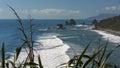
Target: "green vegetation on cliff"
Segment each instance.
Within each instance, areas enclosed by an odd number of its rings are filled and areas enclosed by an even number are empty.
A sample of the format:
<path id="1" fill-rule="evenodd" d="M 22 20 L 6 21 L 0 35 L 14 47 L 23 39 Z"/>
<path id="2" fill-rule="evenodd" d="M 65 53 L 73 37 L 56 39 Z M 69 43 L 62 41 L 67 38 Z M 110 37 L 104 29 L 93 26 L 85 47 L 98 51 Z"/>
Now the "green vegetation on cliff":
<path id="1" fill-rule="evenodd" d="M 118 31 L 120 31 L 120 15 L 118 16 L 117 16 L 110 18 L 102 20 L 97 24 L 98 28 L 108 29 Z"/>

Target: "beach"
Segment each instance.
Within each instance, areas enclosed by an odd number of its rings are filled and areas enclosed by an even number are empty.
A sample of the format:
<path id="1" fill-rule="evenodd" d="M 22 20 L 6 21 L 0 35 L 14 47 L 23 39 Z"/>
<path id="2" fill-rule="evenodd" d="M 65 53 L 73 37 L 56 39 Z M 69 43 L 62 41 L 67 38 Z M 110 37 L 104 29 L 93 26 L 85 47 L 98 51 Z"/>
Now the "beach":
<path id="1" fill-rule="evenodd" d="M 107 29 L 101 29 L 97 30 L 91 30 L 95 32 L 96 32 L 101 35 L 102 35 L 102 38 L 109 41 L 114 43 L 118 43 L 119 45 L 120 41 L 120 32 L 118 31 L 111 30 Z"/>

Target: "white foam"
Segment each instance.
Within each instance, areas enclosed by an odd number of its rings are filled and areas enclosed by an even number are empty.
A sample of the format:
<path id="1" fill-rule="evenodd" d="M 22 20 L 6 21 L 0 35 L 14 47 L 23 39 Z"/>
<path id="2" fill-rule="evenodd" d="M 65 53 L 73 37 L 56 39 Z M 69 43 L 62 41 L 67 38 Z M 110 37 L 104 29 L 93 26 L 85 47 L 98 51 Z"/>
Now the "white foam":
<path id="1" fill-rule="evenodd" d="M 68 55 L 66 55 L 66 52 L 70 47 L 66 44 L 60 39 L 55 36 L 52 36 L 55 38 L 43 39 L 38 39 L 37 42 L 41 43 L 43 45 L 42 48 L 40 44 L 37 44 L 39 45 L 34 48 L 38 51 L 33 53 L 35 53 L 35 62 L 39 62 L 38 61 L 36 56 L 39 54 L 40 54 L 42 62 L 44 68 L 55 68 L 60 65 L 69 61 L 69 59 L 70 59 Z M 22 60 L 26 58 L 27 53 L 23 50 L 20 55 L 18 60 L 21 62 L 22 62 Z M 13 58 L 14 57 L 10 58 L 13 59 Z M 58 68 L 60 68 L 59 66 Z"/>
<path id="2" fill-rule="evenodd" d="M 89 30 L 94 28 L 94 25 L 74 25 L 78 28 L 76 29 L 80 29 Z M 74 28 L 74 30 L 75 30 L 75 29 Z"/>
<path id="3" fill-rule="evenodd" d="M 47 31 L 49 29 L 39 29 L 39 31 Z"/>
<path id="4" fill-rule="evenodd" d="M 91 30 L 95 32 L 96 32 L 101 35 L 102 35 L 102 38 L 111 42 L 116 43 L 120 43 L 120 36 L 117 36 L 113 34 L 109 33 L 105 31 L 97 30 Z"/>
<path id="5" fill-rule="evenodd" d="M 76 25 L 74 26 L 80 27 L 85 25 L 78 24 L 80 25 Z"/>

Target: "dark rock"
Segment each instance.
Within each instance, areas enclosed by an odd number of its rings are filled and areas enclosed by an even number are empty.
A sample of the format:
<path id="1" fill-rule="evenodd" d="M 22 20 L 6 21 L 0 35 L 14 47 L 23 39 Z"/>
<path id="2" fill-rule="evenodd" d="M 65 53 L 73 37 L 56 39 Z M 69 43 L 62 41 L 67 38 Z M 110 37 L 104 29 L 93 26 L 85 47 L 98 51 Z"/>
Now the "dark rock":
<path id="1" fill-rule="evenodd" d="M 63 29 L 63 25 L 61 24 L 57 24 L 56 27 L 58 29 Z"/>

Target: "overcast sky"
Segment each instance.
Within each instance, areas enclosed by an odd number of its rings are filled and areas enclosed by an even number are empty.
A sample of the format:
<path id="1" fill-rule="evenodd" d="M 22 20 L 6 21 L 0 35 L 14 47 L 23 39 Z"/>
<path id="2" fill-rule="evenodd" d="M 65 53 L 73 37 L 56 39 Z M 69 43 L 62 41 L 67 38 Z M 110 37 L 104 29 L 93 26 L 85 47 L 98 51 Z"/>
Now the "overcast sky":
<path id="1" fill-rule="evenodd" d="M 16 18 L 13 14 L 13 13 L 7 6 L 7 4 L 13 7 L 18 13 L 21 17 L 22 18 L 28 18 L 26 17 L 30 14 L 33 18 L 40 19 L 67 19 L 71 18 L 78 19 L 82 19 L 93 16 L 103 13 L 115 13 L 120 14 L 120 0 L 0 0 L 0 19 L 11 19 Z"/>

